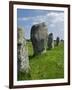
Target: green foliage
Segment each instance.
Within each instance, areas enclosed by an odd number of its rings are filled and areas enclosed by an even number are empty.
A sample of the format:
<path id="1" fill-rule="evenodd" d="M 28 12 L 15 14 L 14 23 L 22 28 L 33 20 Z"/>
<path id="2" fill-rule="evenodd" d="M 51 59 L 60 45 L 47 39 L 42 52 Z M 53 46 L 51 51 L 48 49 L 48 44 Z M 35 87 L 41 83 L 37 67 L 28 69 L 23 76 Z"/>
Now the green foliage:
<path id="1" fill-rule="evenodd" d="M 29 60 L 30 64 L 30 72 L 27 76 L 25 73 L 20 73 L 22 72 L 19 73 L 18 80 L 30 80 L 31 78 L 31 80 L 46 79 L 50 79 L 63 78 L 64 76 L 64 46 L 62 42 L 58 47 L 53 48 L 55 49 L 47 50 L 47 52 L 45 53 L 37 56 L 33 56 L 33 50 L 31 42 L 29 42 L 27 43 L 29 52 L 28 52 L 30 57 L 29 58 L 30 62 Z"/>

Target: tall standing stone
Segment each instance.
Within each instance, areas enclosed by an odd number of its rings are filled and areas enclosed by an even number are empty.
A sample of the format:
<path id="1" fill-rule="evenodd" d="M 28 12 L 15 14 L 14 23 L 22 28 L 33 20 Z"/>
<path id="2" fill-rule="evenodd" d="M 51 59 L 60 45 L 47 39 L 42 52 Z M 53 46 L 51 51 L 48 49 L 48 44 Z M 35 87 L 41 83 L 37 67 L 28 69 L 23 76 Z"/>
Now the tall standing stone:
<path id="1" fill-rule="evenodd" d="M 56 39 L 56 46 L 60 45 L 59 44 L 60 38 L 58 36 Z"/>
<path id="2" fill-rule="evenodd" d="M 33 47 L 34 53 L 34 55 L 39 54 L 46 52 L 47 45 L 47 41 L 48 37 L 47 39 L 48 35 L 48 32 L 47 34 L 48 30 L 47 25 L 43 22 L 44 23 L 40 23 L 32 26 L 31 31 L 31 39 Z"/>
<path id="3" fill-rule="evenodd" d="M 17 30 L 17 59 L 18 61 L 17 62 L 18 66 L 17 64 L 18 71 L 19 73 L 19 71 L 27 73 L 29 72 L 29 62 L 28 53 L 26 45 L 26 41 L 24 37 L 24 34 L 23 29 L 19 28 Z"/>
<path id="4" fill-rule="evenodd" d="M 53 33 L 50 33 L 48 36 L 48 49 L 54 48 L 54 42 L 53 37 Z"/>

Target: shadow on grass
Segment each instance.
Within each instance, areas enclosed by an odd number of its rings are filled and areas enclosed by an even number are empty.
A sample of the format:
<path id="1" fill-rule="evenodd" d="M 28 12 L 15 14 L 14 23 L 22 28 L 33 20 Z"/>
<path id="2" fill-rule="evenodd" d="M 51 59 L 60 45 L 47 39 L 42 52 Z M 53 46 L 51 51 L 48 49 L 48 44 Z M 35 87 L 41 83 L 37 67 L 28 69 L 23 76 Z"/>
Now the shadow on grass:
<path id="1" fill-rule="evenodd" d="M 41 52 L 40 54 L 36 54 L 35 56 L 35 54 L 31 56 L 29 56 L 29 60 L 31 60 L 36 57 L 40 57 L 38 56 L 42 55 Z"/>
<path id="2" fill-rule="evenodd" d="M 34 55 L 30 56 L 29 57 L 30 60 L 36 56 Z"/>
<path id="3" fill-rule="evenodd" d="M 51 50 L 53 48 L 47 48 L 47 50 Z"/>
<path id="4" fill-rule="evenodd" d="M 31 74 L 30 73 L 26 73 L 22 72 L 19 71 L 17 80 L 19 81 L 20 80 L 31 80 L 32 78 L 31 79 Z"/>

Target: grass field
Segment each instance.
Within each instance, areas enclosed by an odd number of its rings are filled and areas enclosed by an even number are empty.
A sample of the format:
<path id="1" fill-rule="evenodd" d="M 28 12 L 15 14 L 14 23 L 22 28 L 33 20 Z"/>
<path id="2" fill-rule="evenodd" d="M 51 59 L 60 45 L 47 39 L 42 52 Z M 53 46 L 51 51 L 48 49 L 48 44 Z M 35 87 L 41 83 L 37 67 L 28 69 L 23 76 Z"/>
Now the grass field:
<path id="1" fill-rule="evenodd" d="M 51 50 L 47 50 L 47 52 L 43 54 L 33 57 L 32 58 L 33 52 L 32 46 L 31 42 L 29 42 L 27 43 L 28 47 L 28 49 L 29 53 L 28 51 L 30 58 L 29 57 L 30 67 L 30 73 L 28 74 L 23 73 L 19 72 L 18 79 L 19 80 L 31 80 L 46 79 L 50 79 L 63 78 L 64 76 L 64 46 L 62 42 L 59 46 L 58 46 Z"/>

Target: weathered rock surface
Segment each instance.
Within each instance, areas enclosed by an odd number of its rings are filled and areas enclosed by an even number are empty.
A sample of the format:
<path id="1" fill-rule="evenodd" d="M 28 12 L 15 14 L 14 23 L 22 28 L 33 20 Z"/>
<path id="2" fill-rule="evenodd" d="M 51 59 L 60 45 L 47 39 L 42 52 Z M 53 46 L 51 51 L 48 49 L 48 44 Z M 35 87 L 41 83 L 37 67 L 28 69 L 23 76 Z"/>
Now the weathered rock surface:
<path id="1" fill-rule="evenodd" d="M 48 49 L 54 48 L 54 42 L 53 37 L 53 33 L 50 33 L 48 36 Z"/>
<path id="2" fill-rule="evenodd" d="M 46 52 L 47 44 L 48 37 L 47 39 L 48 35 L 47 30 L 48 30 L 47 25 L 43 22 L 44 23 L 40 23 L 32 26 L 31 31 L 31 39 L 33 47 L 34 53 L 34 55 L 39 54 Z"/>
<path id="3" fill-rule="evenodd" d="M 18 66 L 17 64 L 18 71 L 19 73 L 19 71 L 27 73 L 29 72 L 29 64 L 28 51 L 26 45 L 26 41 L 24 37 L 24 34 L 23 29 L 19 28 L 17 30 L 17 59 L 18 61 L 17 62 Z"/>

